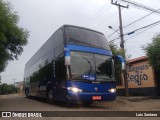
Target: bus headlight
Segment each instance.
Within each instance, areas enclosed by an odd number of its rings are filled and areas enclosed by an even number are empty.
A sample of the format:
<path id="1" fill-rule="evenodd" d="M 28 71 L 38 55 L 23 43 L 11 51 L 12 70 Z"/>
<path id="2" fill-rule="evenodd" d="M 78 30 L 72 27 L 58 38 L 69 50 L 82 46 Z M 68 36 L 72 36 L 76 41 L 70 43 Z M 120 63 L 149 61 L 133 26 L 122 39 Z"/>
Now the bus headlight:
<path id="1" fill-rule="evenodd" d="M 74 87 L 67 87 L 67 89 L 73 92 L 77 93 L 78 92 L 82 92 L 82 89 L 81 89 Z"/>
<path id="2" fill-rule="evenodd" d="M 115 93 L 116 91 L 116 89 L 114 88 L 112 88 L 108 90 L 110 93 Z"/>

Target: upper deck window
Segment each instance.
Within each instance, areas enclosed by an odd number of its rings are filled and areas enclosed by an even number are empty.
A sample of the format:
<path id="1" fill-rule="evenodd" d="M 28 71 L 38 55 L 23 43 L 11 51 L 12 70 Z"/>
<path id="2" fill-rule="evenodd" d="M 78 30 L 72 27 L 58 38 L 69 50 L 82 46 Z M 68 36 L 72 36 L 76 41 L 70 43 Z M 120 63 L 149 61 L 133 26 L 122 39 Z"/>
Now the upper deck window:
<path id="1" fill-rule="evenodd" d="M 70 44 L 74 44 L 87 46 L 96 47 L 104 49 L 110 50 L 108 43 L 104 35 L 101 33 L 87 29 L 85 29 L 77 27 L 66 26 L 65 29 L 66 43 Z"/>

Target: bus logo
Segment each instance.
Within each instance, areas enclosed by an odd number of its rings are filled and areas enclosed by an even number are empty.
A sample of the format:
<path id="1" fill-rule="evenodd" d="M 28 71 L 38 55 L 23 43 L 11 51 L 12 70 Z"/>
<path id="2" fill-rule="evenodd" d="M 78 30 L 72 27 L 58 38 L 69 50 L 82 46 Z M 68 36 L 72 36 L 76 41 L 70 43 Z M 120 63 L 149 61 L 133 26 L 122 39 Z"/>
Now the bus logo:
<path id="1" fill-rule="evenodd" d="M 98 88 L 96 87 L 94 88 L 95 92 L 98 92 Z"/>

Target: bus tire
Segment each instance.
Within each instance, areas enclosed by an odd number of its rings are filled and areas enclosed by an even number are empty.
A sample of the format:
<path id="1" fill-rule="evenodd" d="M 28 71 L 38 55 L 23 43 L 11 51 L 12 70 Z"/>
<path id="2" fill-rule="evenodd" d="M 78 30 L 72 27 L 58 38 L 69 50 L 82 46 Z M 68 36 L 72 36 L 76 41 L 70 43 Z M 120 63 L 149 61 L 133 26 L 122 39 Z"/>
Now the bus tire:
<path id="1" fill-rule="evenodd" d="M 26 91 L 25 94 L 27 98 L 31 98 L 30 97 L 29 91 Z"/>
<path id="2" fill-rule="evenodd" d="M 54 98 L 53 91 L 50 87 L 47 91 L 47 103 L 52 104 L 54 103 Z"/>
<path id="3" fill-rule="evenodd" d="M 83 104 L 82 102 L 83 106 L 89 106 L 94 102 L 83 102 Z"/>

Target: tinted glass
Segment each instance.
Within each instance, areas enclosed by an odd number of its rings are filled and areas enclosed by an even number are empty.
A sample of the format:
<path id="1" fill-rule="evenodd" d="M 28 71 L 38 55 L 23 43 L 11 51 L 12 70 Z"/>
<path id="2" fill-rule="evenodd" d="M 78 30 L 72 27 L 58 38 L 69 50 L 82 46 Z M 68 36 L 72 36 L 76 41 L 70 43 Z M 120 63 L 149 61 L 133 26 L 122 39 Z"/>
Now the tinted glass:
<path id="1" fill-rule="evenodd" d="M 111 58 L 110 58 L 107 56 L 99 55 L 95 55 L 96 69 L 96 76 L 98 80 L 110 80 L 112 77 L 112 62 Z"/>
<path id="2" fill-rule="evenodd" d="M 93 54 L 87 53 L 75 52 L 71 52 L 71 57 L 72 55 L 71 60 L 71 74 L 73 79 L 79 79 L 83 78 L 83 75 L 86 75 L 95 73 L 95 69 L 93 57 Z"/>
<path id="3" fill-rule="evenodd" d="M 65 26 L 65 30 L 66 42 L 69 44 L 75 44 L 87 46 L 91 46 L 100 48 L 109 50 L 110 49 L 107 41 L 104 35 L 98 32 L 86 29 L 75 27 L 71 27 L 67 26 L 66 28 Z"/>
<path id="4" fill-rule="evenodd" d="M 71 79 L 76 80 L 80 79 L 81 80 L 87 80 L 104 81 L 113 81 L 114 74 L 113 73 L 113 69 L 111 57 L 102 55 L 94 54 L 90 53 L 76 52 L 71 52 L 71 68 L 70 66 L 71 72 Z"/>

